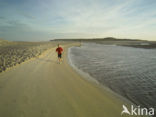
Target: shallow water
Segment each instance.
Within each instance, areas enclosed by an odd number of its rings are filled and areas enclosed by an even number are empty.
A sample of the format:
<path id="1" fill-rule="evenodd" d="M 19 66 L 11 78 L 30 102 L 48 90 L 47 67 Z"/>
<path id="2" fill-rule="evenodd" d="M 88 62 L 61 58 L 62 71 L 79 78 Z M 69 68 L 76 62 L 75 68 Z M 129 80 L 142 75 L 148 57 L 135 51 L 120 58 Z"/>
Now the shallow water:
<path id="1" fill-rule="evenodd" d="M 69 57 L 72 64 L 82 71 L 87 73 L 94 78 L 100 83 L 103 85 L 108 87 L 115 92 L 125 97 L 134 103 L 138 105 L 140 105 L 144 107 L 152 107 L 156 108 L 156 49 L 144 49 L 138 48 L 126 47 L 111 45 L 106 45 L 91 43 L 85 43 L 80 47 L 72 47 L 70 50 Z"/>

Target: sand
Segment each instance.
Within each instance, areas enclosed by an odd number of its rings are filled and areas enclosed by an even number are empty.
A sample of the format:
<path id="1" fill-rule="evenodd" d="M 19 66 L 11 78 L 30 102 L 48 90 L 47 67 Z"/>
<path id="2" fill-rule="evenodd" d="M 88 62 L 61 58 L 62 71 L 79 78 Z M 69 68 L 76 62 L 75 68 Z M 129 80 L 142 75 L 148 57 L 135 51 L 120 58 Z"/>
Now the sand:
<path id="1" fill-rule="evenodd" d="M 39 57 L 23 63 L 5 72 L 0 73 L 0 117 L 121 117 L 122 105 L 127 103 L 116 96 L 103 89 L 97 85 L 93 83 L 88 81 L 75 71 L 72 68 L 68 63 L 67 56 L 67 48 L 73 45 L 63 45 L 65 51 L 63 55 L 64 60 L 61 65 L 57 63 L 57 56 L 54 48 L 49 49 L 43 54 Z"/>

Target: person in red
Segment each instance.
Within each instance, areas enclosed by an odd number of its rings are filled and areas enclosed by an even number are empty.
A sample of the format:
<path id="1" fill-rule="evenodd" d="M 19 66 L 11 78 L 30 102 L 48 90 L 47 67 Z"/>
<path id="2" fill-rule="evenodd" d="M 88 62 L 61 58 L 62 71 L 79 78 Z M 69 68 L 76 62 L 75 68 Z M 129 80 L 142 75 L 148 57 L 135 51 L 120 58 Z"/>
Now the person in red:
<path id="1" fill-rule="evenodd" d="M 63 48 L 61 47 L 60 47 L 59 43 L 57 49 L 56 47 L 56 51 L 58 54 L 58 59 L 59 63 L 61 63 L 62 57 Z"/>

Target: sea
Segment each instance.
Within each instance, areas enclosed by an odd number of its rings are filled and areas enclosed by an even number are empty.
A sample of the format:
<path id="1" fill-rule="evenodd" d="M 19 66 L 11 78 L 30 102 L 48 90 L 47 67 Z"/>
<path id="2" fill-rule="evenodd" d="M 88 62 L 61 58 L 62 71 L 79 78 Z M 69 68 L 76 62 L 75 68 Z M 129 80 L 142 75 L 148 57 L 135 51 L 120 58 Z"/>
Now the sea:
<path id="1" fill-rule="evenodd" d="M 87 74 L 92 78 L 92 80 L 108 88 L 112 91 L 116 93 L 137 105 L 144 107 L 151 108 L 151 107 L 156 109 L 156 49 L 148 49 L 129 47 L 113 45 L 108 45 L 92 43 L 81 43 L 83 44 L 79 47 L 71 47 L 68 52 L 68 56 L 70 64 L 75 68 L 82 73 Z"/>

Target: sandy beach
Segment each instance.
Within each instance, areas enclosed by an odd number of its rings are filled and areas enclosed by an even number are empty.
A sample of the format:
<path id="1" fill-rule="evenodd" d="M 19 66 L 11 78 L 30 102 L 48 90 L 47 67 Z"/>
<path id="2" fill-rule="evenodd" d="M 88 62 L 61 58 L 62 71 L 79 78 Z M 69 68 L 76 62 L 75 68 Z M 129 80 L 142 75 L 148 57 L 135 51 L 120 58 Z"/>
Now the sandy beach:
<path id="1" fill-rule="evenodd" d="M 4 72 L 0 73 L 0 117 L 121 117 L 122 105 L 126 105 L 127 103 L 111 93 L 103 89 L 97 85 L 84 79 L 80 74 L 73 70 L 73 68 L 68 64 L 67 53 L 68 48 L 75 44 L 68 45 L 63 45 L 64 50 L 63 57 L 64 59 L 61 65 L 57 63 L 57 56 L 54 47 L 48 50 L 38 57 L 10 69 Z"/>

